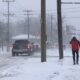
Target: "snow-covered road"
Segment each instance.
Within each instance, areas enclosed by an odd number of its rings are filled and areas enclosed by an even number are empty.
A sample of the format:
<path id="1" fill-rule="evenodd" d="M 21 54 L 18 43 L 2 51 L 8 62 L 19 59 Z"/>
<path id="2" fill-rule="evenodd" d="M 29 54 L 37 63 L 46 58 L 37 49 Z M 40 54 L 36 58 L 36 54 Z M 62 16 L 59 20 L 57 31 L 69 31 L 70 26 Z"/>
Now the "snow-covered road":
<path id="1" fill-rule="evenodd" d="M 0 54 L 0 71 L 1 71 L 5 69 L 9 68 L 13 66 L 18 65 L 22 63 L 26 60 L 26 62 L 29 57 L 30 56 L 19 56 L 13 57 L 12 58 L 11 53 L 7 53 L 3 54 Z"/>

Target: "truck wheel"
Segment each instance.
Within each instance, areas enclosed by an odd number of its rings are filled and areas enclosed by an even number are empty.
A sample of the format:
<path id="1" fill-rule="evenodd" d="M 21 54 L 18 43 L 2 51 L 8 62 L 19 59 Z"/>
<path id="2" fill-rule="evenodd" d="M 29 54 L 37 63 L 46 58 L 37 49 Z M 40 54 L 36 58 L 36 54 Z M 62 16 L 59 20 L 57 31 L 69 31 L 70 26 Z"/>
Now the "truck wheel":
<path id="1" fill-rule="evenodd" d="M 16 56 L 19 56 L 19 53 L 16 53 Z"/>
<path id="2" fill-rule="evenodd" d="M 12 56 L 15 56 L 15 54 L 16 53 L 12 52 Z"/>

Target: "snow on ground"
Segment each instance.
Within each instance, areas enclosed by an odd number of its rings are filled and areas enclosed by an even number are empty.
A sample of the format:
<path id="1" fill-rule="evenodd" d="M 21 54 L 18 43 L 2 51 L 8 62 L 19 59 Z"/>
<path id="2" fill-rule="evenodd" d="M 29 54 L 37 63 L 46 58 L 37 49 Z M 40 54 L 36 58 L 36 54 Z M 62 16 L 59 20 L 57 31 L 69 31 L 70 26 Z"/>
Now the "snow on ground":
<path id="1" fill-rule="evenodd" d="M 4 64 L 6 65 L 1 66 L 3 67 L 0 66 L 0 80 L 80 80 L 80 65 L 73 65 L 72 60 L 71 53 L 69 49 L 68 50 L 64 50 L 65 55 L 64 59 L 60 61 L 58 58 L 59 57 L 48 57 L 52 55 L 53 56 L 58 56 L 57 53 L 58 55 L 58 50 L 56 49 L 51 49 L 47 50 L 47 61 L 42 63 L 41 64 L 41 60 L 40 57 L 35 57 L 36 53 L 39 56 L 40 53 L 39 52 L 37 53 L 36 51 L 35 55 L 30 56 L 32 57 L 24 56 L 12 57 L 10 53 L 6 54 L 8 53 L 3 53 L 7 55 L 3 56 L 1 53 L 0 56 L 1 54 L 0 59 L 0 65 L 6 63 Z M 71 57 L 66 57 L 66 56 L 70 56 Z M 3 58 L 5 59 L 2 59 Z"/>
<path id="2" fill-rule="evenodd" d="M 51 57 L 56 56 L 54 57 L 59 56 L 59 52 L 58 49 L 54 49 L 56 48 L 52 49 L 54 48 L 50 49 L 47 49 L 46 53 L 48 57 Z M 69 57 L 70 56 L 71 58 L 72 54 L 71 49 L 69 47 L 68 49 L 64 49 L 63 53 L 65 54 L 63 55 Z M 34 54 L 34 56 L 40 56 L 41 55 L 40 52 L 36 52 L 38 53 Z"/>

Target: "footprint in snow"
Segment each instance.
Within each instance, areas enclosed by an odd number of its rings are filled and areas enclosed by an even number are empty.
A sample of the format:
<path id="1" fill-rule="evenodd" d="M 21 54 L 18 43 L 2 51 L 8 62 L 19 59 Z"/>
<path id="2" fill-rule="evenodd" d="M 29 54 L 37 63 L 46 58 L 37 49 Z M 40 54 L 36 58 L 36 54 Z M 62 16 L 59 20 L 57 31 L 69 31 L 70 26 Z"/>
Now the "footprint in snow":
<path id="1" fill-rule="evenodd" d="M 55 72 L 51 75 L 50 76 L 49 78 L 53 78 L 59 75 L 59 72 Z"/>

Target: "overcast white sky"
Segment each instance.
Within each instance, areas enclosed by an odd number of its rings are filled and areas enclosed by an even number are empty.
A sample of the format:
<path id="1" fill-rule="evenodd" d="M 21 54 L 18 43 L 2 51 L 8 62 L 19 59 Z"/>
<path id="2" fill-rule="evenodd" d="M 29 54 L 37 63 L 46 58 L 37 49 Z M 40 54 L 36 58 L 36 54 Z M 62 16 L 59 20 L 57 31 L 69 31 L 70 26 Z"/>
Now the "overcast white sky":
<path id="1" fill-rule="evenodd" d="M 14 17 L 14 19 L 19 19 L 17 18 L 24 17 L 19 14 L 24 14 L 23 11 L 25 9 L 29 9 L 34 11 L 33 14 L 37 14 L 40 10 L 40 2 L 42 1 L 38 0 L 15 0 L 15 2 L 10 4 L 10 11 L 13 13 L 17 13 L 17 17 Z M 79 11 L 80 7 L 80 4 L 76 5 L 75 4 L 71 5 L 73 4 L 69 5 L 71 4 L 66 5 L 68 4 L 64 5 L 63 3 L 62 8 L 62 13 L 65 18 L 65 23 L 68 24 L 75 25 L 73 26 L 79 27 L 80 25 L 80 9 Z M 46 0 L 46 6 L 47 12 L 52 13 L 55 15 L 56 15 L 56 1 L 58 0 Z M 3 13 L 6 13 L 7 9 L 7 4 L 2 2 L 2 0 L 0 0 L 0 15 L 2 16 Z M 61 0 L 64 1 L 74 1 L 72 2 L 76 1 L 74 2 L 80 2 L 80 0 Z M 51 10 L 53 11 L 50 11 Z"/>

